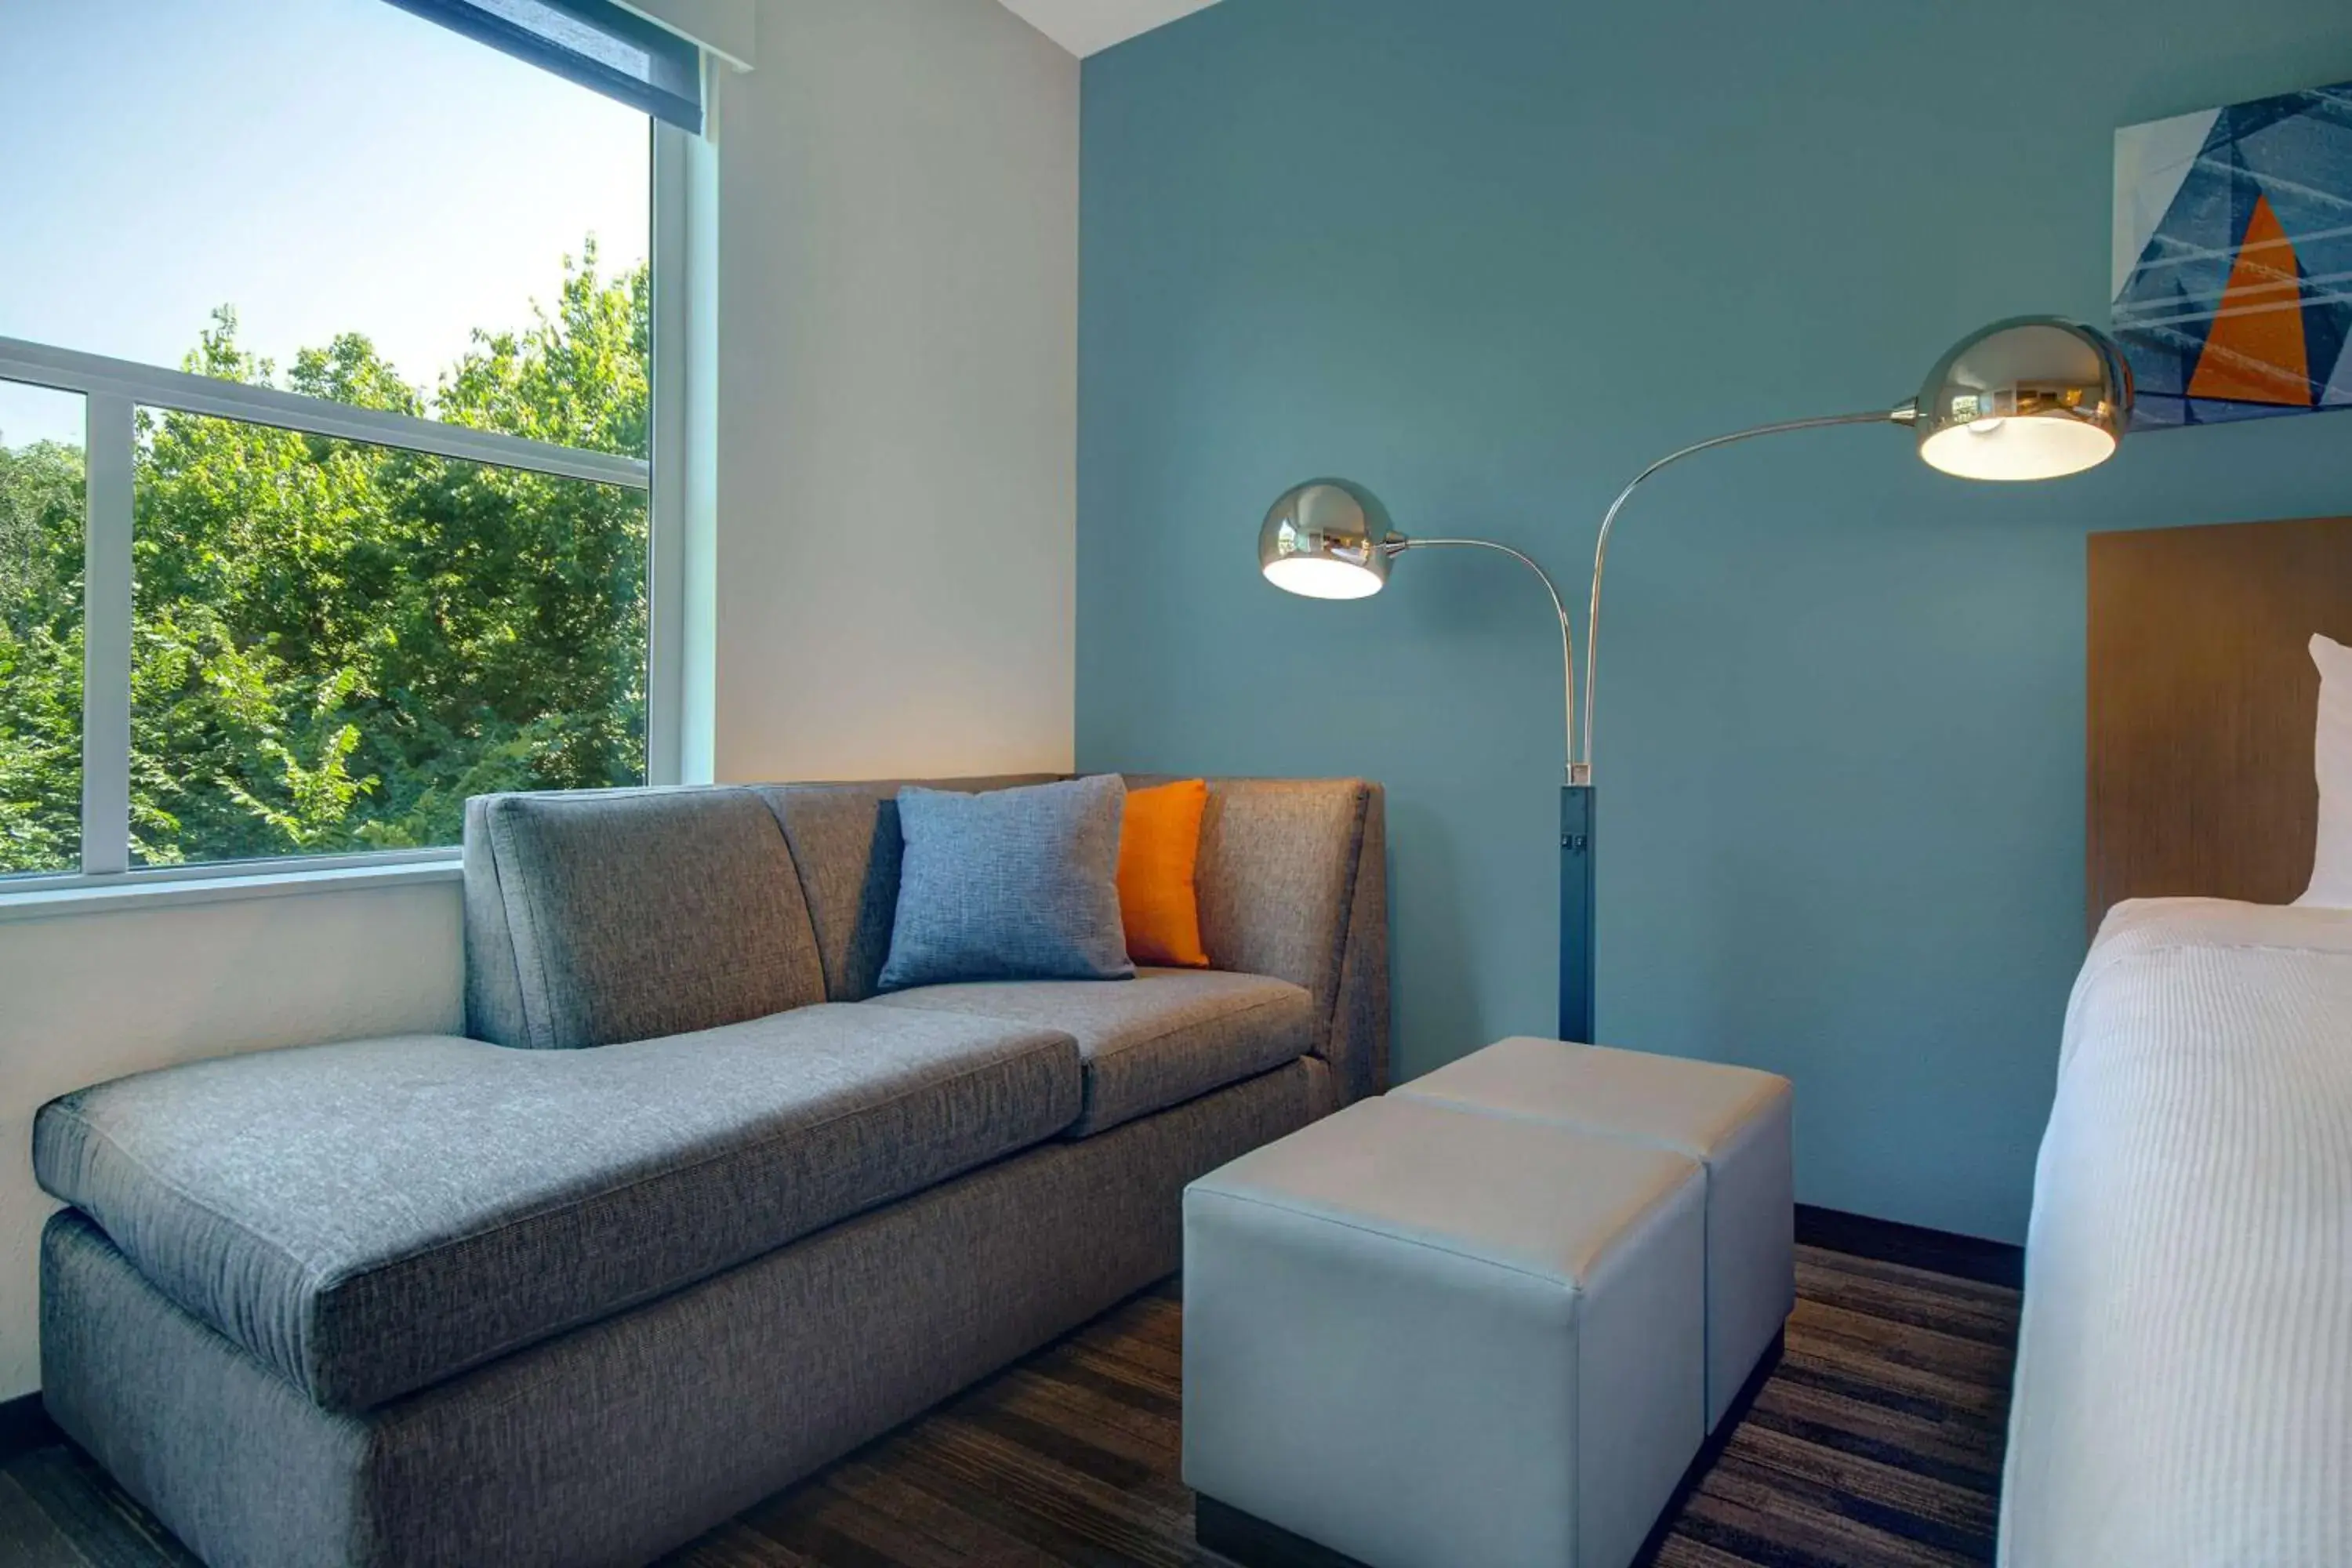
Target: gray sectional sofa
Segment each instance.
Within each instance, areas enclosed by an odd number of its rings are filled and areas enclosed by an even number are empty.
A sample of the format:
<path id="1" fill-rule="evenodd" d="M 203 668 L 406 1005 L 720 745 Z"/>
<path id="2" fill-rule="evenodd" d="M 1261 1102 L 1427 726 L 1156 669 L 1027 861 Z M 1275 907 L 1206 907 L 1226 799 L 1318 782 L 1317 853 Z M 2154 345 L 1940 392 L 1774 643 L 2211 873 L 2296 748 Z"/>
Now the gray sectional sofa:
<path id="1" fill-rule="evenodd" d="M 64 1204 L 43 1239 L 43 1396 L 56 1421 L 212 1565 L 641 1563 L 1176 1268 L 1186 1182 L 1385 1083 L 1387 989 L 1381 794 L 1359 781 L 1213 783 L 1198 873 L 1210 972 L 1144 971 L 1135 981 L 953 985 L 875 995 L 889 938 L 899 849 L 891 784 L 759 786 L 485 797 L 468 807 L 465 856 L 467 1037 L 383 1038 L 228 1058 L 99 1085 L 46 1106 L 34 1130 L 37 1173 Z"/>

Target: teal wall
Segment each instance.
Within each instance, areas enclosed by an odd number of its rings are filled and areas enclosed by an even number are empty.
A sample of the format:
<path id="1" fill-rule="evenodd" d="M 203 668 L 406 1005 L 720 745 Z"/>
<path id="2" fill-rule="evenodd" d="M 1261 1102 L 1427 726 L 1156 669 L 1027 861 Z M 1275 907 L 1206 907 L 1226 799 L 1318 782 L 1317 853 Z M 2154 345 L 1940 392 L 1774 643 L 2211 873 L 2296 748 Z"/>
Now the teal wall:
<path id="1" fill-rule="evenodd" d="M 1373 776 L 1390 786 L 1398 1075 L 1415 1076 L 1501 1035 L 1552 1028 L 1559 706 L 1557 638 L 1538 587 L 1509 563 L 1465 552 L 1407 559 L 1378 599 L 1330 605 L 1280 595 L 1255 575 L 1253 536 L 1267 501 L 1294 479 L 1340 472 L 1380 489 L 1407 531 L 1480 533 L 1527 548 L 1580 595 L 1600 509 L 1642 463 L 1691 439 L 1767 419 L 1894 405 L 1953 337 L 1990 318 L 2043 310 L 2105 320 L 2112 132 L 2117 124 L 2352 77 L 2352 16 L 2338 0 L 1727 5 L 1717 0 L 1231 0 L 1088 61 L 1084 74 L 1077 745 L 1080 766 Z M 1810 433 L 1707 456 L 1654 482 L 1627 514 L 1612 560 L 1601 700 L 1601 1035 L 1609 1042 L 1774 1068 L 1796 1080 L 1802 1200 L 2011 1241 L 2021 1238 L 2067 990 L 2083 951 L 2084 534 L 2125 527 L 2352 511 L 2352 414 L 2147 436 L 2092 476 L 2026 489 L 1968 485 L 1928 471 L 1893 430 Z"/>

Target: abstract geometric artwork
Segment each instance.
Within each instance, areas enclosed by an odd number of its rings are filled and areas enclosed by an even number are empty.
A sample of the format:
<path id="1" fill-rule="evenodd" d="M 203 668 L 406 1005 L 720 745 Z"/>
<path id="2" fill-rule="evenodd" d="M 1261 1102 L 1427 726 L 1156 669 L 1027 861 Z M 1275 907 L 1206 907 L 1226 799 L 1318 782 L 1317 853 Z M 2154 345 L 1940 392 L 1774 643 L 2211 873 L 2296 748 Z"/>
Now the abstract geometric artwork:
<path id="1" fill-rule="evenodd" d="M 2124 128 L 2116 133 L 2112 323 L 2137 383 L 2137 427 L 2179 426 L 2352 407 L 2352 83 L 2273 97 Z"/>

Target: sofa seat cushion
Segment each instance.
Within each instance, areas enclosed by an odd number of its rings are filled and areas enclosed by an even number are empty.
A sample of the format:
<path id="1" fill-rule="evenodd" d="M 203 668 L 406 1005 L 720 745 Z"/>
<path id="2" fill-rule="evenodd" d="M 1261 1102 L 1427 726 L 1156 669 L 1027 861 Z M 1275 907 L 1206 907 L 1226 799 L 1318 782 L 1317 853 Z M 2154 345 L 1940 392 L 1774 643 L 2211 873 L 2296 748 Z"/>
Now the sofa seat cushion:
<path id="1" fill-rule="evenodd" d="M 976 1015 L 1061 1030 L 1075 1037 L 1084 1062 L 1084 1110 L 1066 1134 L 1079 1138 L 1185 1100 L 1308 1054 L 1312 1030 L 1309 993 L 1296 984 L 1255 974 L 1146 967 L 1130 982 L 989 982 L 934 985 L 889 994 L 861 1005 Z"/>
<path id="2" fill-rule="evenodd" d="M 49 1193 L 88 1214 L 160 1291 L 331 1409 L 362 1410 L 760 1256 L 818 1228 L 1051 1137 L 1080 1112 L 1082 1084 L 1077 1047 L 1064 1031 L 974 1016 L 823 1005 L 707 1031 L 574 1053 L 519 1050 L 452 1037 L 401 1037 L 252 1054 L 142 1074 L 77 1092 L 42 1109 L 34 1131 L 36 1173 Z"/>

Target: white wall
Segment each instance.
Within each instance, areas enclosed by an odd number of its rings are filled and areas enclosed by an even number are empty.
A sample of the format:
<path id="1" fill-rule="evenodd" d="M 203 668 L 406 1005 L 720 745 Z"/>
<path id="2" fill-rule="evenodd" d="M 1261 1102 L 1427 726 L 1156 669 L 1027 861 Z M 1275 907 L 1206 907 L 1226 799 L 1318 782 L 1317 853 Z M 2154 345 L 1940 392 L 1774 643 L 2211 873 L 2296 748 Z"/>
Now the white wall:
<path id="1" fill-rule="evenodd" d="M 766 0 L 757 15 L 761 69 L 720 82 L 719 326 L 715 751 L 720 778 L 832 777 L 1067 769 L 1073 750 L 1078 63 L 991 0 Z M 28 1133 L 34 1110 L 54 1095 L 113 1076 L 222 1053 L 376 1034 L 462 1027 L 460 907 L 454 884 L 348 891 L 0 924 L 0 1399 L 37 1386 L 37 1241 L 51 1205 L 31 1179 Z"/>
<path id="2" fill-rule="evenodd" d="M 238 1051 L 393 1033 L 455 1033 L 463 1021 L 459 890 L 454 882 L 0 922 L 0 1399 L 37 1387 L 37 1237 L 54 1205 L 35 1184 L 29 1160 L 33 1112 L 55 1095 L 115 1076 Z"/>
<path id="3" fill-rule="evenodd" d="M 1073 752 L 1078 62 L 991 0 L 770 0 L 759 14 L 760 69 L 721 82 L 716 776 L 740 780 L 1067 769 Z"/>

